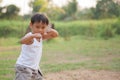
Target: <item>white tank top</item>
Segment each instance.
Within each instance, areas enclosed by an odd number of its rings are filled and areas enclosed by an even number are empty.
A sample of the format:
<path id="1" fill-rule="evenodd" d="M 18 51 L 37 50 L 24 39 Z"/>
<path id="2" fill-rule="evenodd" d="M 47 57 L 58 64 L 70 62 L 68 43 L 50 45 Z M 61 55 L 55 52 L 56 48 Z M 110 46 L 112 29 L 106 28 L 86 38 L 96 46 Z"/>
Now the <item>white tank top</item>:
<path id="1" fill-rule="evenodd" d="M 42 38 L 41 38 L 39 43 L 34 37 L 34 42 L 30 45 L 22 44 L 22 48 L 21 53 L 17 60 L 16 64 L 22 65 L 28 67 L 32 68 L 33 69 L 39 69 L 39 64 L 42 54 Z M 26 35 L 27 36 L 33 34 L 31 32 Z"/>

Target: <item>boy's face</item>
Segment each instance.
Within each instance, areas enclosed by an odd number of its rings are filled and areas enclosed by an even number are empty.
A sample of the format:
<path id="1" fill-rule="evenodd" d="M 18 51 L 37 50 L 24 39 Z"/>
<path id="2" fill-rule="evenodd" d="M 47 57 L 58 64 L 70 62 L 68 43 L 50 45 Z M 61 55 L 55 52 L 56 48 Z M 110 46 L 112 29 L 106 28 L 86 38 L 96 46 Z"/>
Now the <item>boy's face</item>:
<path id="1" fill-rule="evenodd" d="M 34 22 L 36 23 L 31 24 L 33 23 L 30 23 L 30 27 L 32 31 L 32 33 L 39 33 L 43 35 L 47 26 L 48 25 L 41 22 Z"/>

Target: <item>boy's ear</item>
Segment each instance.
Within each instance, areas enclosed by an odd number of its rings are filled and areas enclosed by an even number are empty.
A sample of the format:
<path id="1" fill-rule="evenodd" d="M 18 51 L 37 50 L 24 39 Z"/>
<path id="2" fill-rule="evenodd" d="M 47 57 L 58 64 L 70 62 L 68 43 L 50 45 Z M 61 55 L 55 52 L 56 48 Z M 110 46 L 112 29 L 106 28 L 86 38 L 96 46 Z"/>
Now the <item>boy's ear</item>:
<path id="1" fill-rule="evenodd" d="M 31 29 L 33 24 L 31 23 L 30 23 L 29 26 Z"/>

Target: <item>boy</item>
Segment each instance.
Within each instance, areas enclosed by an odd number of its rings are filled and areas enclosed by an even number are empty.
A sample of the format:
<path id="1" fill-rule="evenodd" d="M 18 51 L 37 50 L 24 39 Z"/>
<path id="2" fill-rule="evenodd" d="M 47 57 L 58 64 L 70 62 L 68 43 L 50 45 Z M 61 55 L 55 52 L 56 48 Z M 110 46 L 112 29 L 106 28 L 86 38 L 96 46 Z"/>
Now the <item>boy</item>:
<path id="1" fill-rule="evenodd" d="M 16 75 L 15 80 L 42 80 L 42 75 L 39 69 L 39 64 L 42 54 L 42 40 L 47 39 L 49 39 L 54 38 L 58 36 L 58 32 L 54 29 L 50 28 L 48 28 L 49 21 L 47 17 L 43 14 L 36 14 L 32 16 L 31 19 L 30 25 L 29 25 L 31 29 L 31 32 L 27 33 L 20 41 L 20 42 L 22 45 L 21 53 L 18 59 L 17 58 L 16 67 Z"/>

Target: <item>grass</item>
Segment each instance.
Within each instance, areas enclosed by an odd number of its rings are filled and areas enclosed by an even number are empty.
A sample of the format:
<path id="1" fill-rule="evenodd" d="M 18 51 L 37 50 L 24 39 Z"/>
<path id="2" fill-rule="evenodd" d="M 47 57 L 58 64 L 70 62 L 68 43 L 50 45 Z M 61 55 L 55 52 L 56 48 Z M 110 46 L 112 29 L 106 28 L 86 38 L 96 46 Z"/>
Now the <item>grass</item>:
<path id="1" fill-rule="evenodd" d="M 11 38 L 0 38 L 0 46 L 3 46 L 1 47 L 5 46 L 5 47 L 9 46 L 18 45 L 19 43 L 18 44 L 19 40 L 18 38 L 13 38 L 9 37 Z"/>
<path id="2" fill-rule="evenodd" d="M 43 50 L 43 54 L 40 66 L 44 74 L 53 72 L 57 72 L 66 70 L 81 69 L 88 69 L 101 70 L 105 70 L 120 71 L 120 44 L 120 37 L 110 38 L 112 39 L 107 40 L 91 38 L 79 36 L 73 36 L 69 41 L 65 41 L 63 38 L 59 38 L 61 37 L 49 41 L 45 41 L 44 43 Z M 16 42 L 20 39 L 14 38 L 10 38 L 6 39 L 6 38 L 3 39 L 4 38 L 0 39 L 0 79 L 5 80 L 10 80 L 14 78 L 14 66 L 20 51 L 20 44 L 19 44 Z"/>

